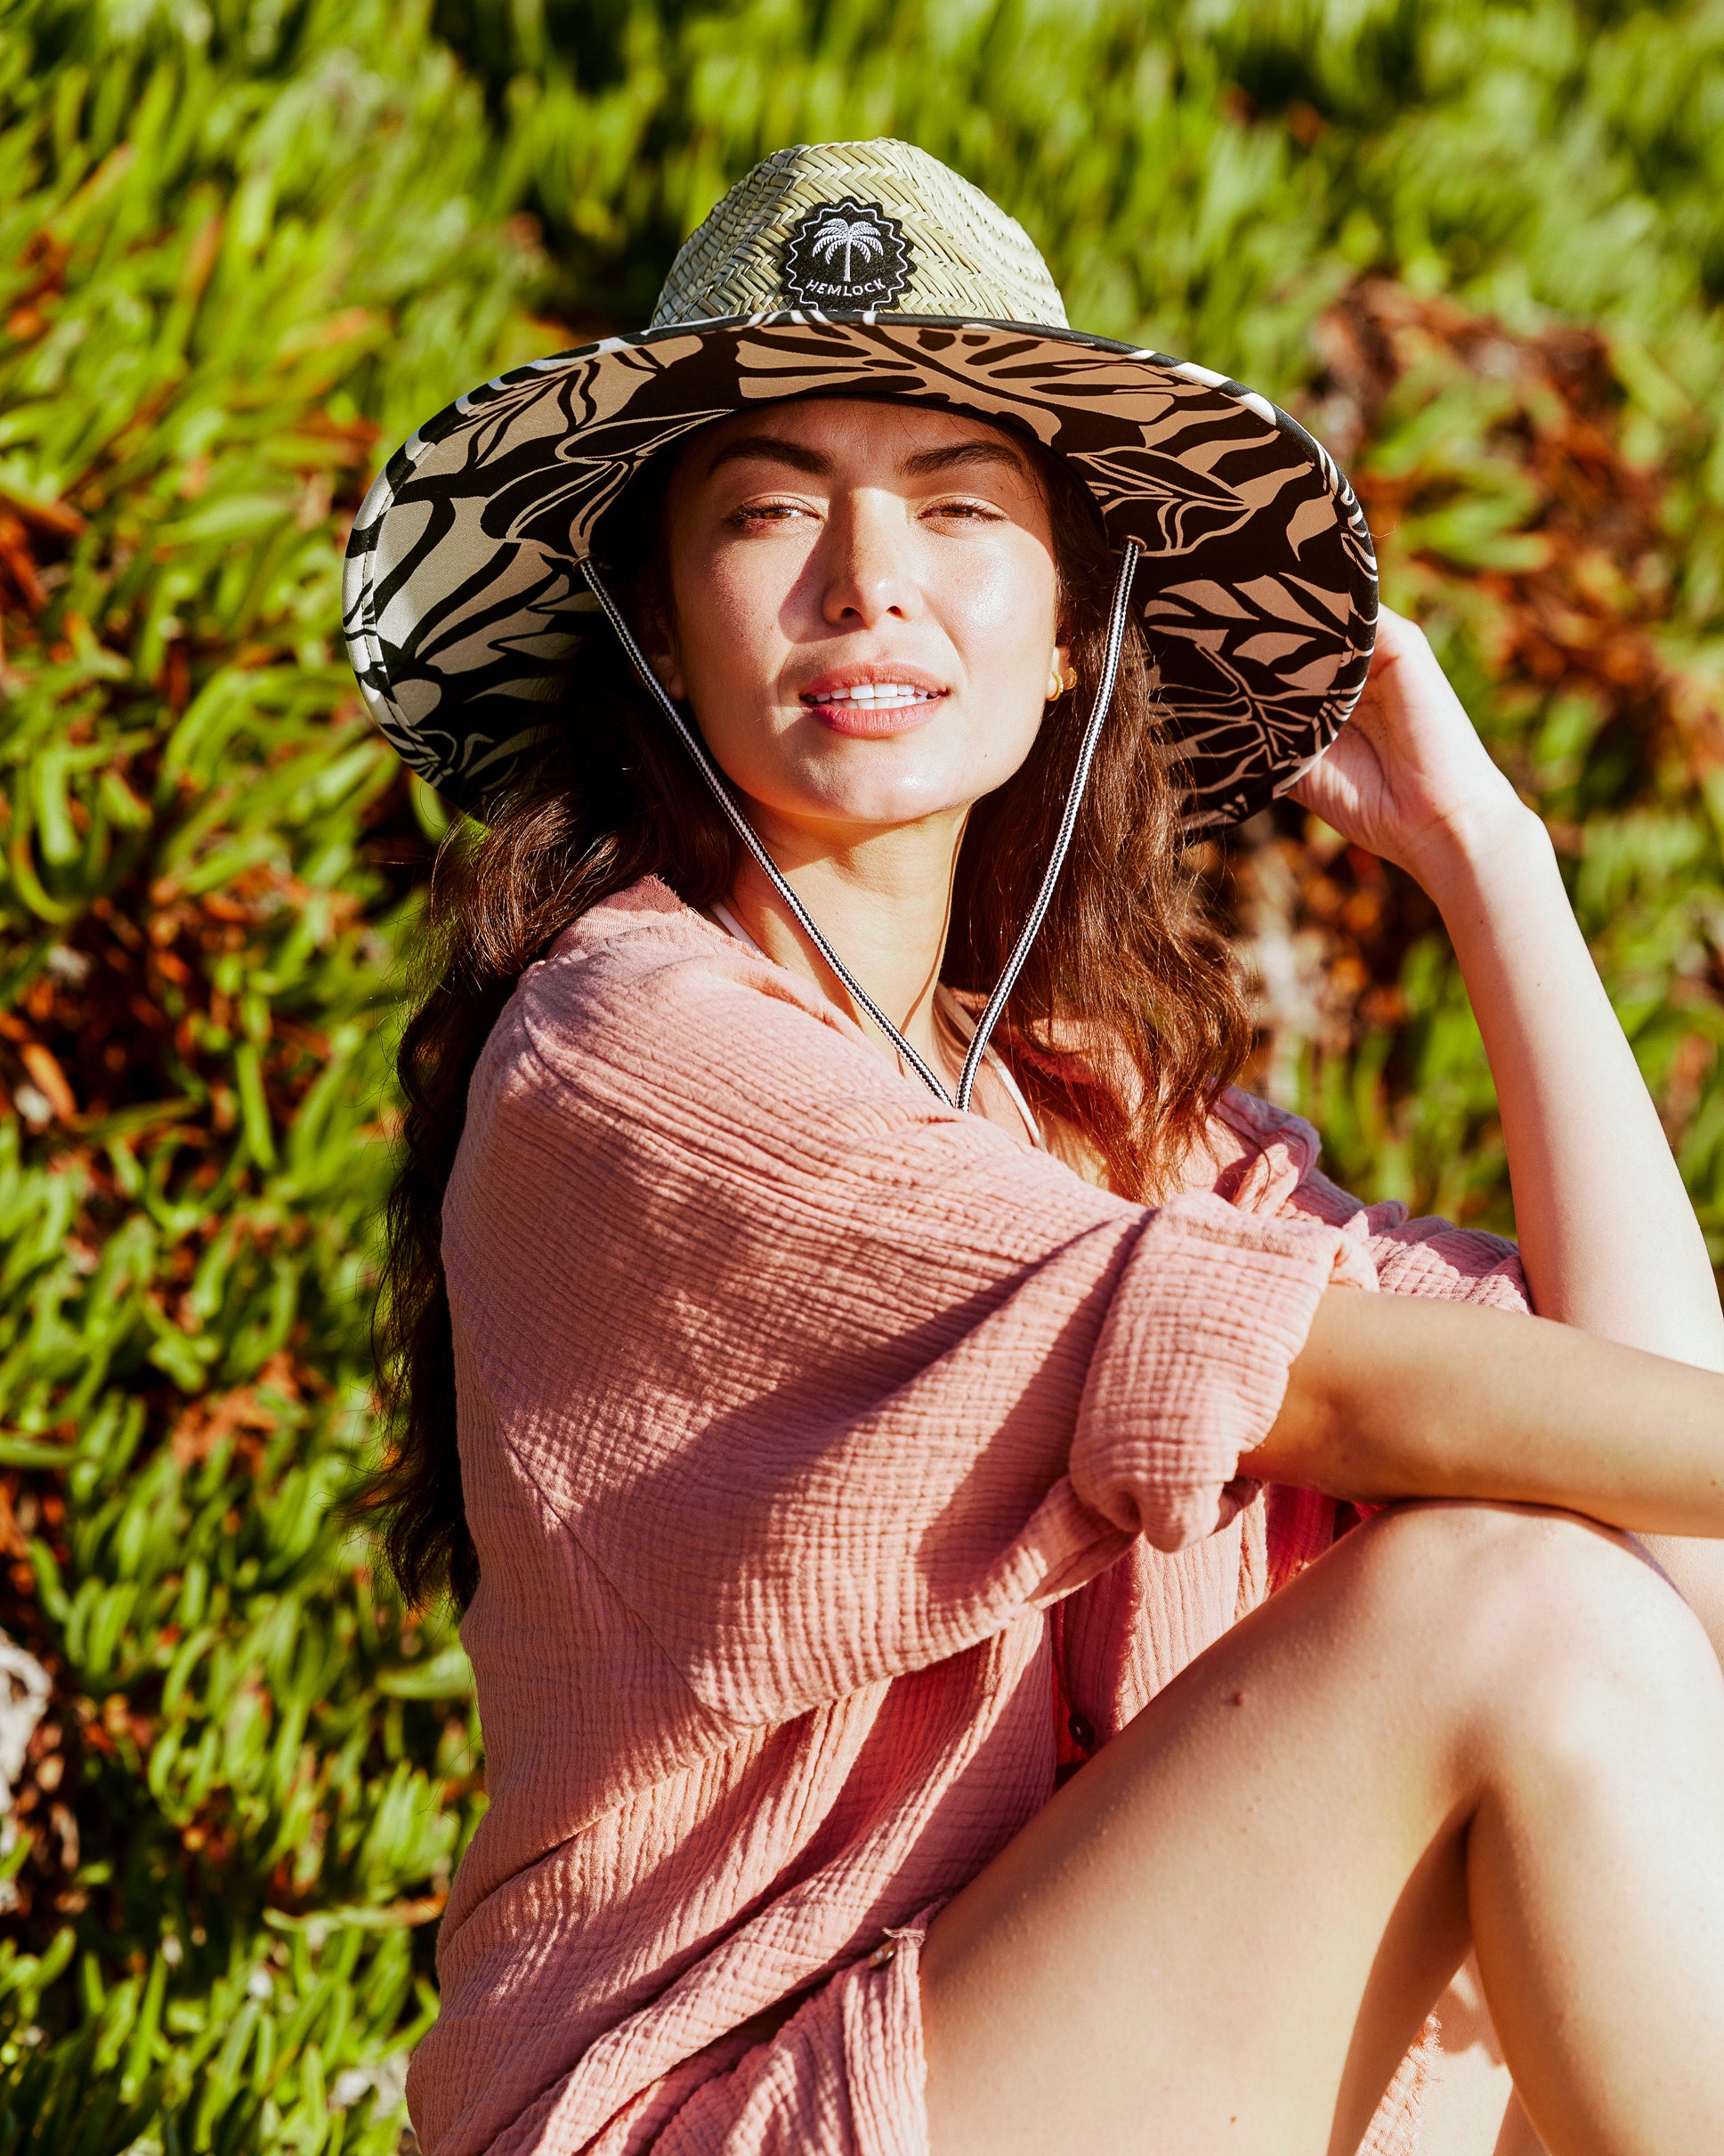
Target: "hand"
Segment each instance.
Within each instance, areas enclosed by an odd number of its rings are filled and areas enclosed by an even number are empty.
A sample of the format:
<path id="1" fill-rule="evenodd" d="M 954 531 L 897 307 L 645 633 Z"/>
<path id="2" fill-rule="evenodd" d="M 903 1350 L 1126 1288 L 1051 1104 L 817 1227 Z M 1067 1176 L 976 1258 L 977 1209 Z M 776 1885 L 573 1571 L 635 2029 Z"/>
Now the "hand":
<path id="1" fill-rule="evenodd" d="M 1291 797 L 1353 843 L 1409 871 L 1429 891 L 1453 861 L 1473 856 L 1528 816 L 1507 778 L 1496 768 L 1419 627 L 1386 608 L 1381 611 L 1369 677 L 1356 710 L 1334 743 L 1291 791 Z"/>

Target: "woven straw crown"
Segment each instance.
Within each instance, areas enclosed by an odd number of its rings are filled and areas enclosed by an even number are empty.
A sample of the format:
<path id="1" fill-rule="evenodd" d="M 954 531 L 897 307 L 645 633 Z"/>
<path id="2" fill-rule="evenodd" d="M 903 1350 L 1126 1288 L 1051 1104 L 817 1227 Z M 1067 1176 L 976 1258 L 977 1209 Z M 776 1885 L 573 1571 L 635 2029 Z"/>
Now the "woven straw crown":
<path id="1" fill-rule="evenodd" d="M 1071 330 L 1058 292 L 1026 232 L 975 187 L 915 146 L 886 139 L 789 148 L 769 157 L 724 196 L 677 255 L 650 329 L 530 362 L 478 386 L 426 421 L 380 473 L 355 523 L 344 578 L 344 627 L 367 703 L 405 760 L 455 803 L 483 816 L 530 766 L 554 729 L 584 710 L 578 656 L 597 627 L 587 571 L 607 559 L 601 534 L 640 475 L 722 417 L 784 399 L 865 396 L 968 415 L 1032 438 L 1088 489 L 1115 553 L 1133 545 L 1145 556 L 1129 596 L 1153 661 L 1160 727 L 1178 764 L 1191 830 L 1240 821 L 1287 788 L 1337 734 L 1365 680 L 1377 611 L 1374 559 L 1364 515 L 1326 450 L 1267 399 L 1204 365 Z"/>
<path id="2" fill-rule="evenodd" d="M 884 137 L 866 142 L 793 146 L 767 158 L 724 197 L 676 255 L 652 319 L 652 328 L 763 313 L 808 304 L 786 282 L 786 250 L 810 214 L 850 202 L 881 211 L 901 229 L 909 272 L 886 304 L 894 312 L 1066 327 L 1062 298 L 1035 247 L 1024 229 L 976 188 L 915 146 Z"/>

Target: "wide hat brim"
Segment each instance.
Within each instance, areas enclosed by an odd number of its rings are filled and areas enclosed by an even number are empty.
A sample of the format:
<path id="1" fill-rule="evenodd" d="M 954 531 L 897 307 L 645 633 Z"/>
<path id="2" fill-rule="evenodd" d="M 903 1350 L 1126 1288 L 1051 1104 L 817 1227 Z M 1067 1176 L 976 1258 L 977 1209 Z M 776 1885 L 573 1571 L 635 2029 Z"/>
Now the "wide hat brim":
<path id="1" fill-rule="evenodd" d="M 1329 454 L 1294 420 L 1259 394 L 1193 363 L 1061 328 L 942 317 L 783 312 L 616 337 L 504 374 L 448 407 L 393 456 L 363 502 L 348 549 L 343 606 L 350 654 L 372 716 L 403 760 L 457 806 L 479 815 L 546 737 L 582 638 L 611 635 L 579 572 L 603 515 L 648 460 L 706 425 L 769 401 L 850 393 L 963 411 L 1028 435 L 1066 460 L 1093 495 L 1113 547 L 1135 538 L 1145 549 L 1133 588 L 1151 655 L 1165 733 L 1188 789 L 1188 827 L 1194 831 L 1242 821 L 1294 782 L 1339 734 L 1364 683 L 1374 636 L 1378 589 L 1373 549 L 1360 507 Z"/>

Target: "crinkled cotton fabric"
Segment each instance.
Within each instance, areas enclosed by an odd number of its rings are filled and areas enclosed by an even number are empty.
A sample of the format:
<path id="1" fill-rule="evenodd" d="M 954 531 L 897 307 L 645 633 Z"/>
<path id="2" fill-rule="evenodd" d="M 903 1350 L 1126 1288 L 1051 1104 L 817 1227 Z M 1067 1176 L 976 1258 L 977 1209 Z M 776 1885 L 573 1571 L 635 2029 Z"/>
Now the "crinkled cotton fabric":
<path id="1" fill-rule="evenodd" d="M 650 878 L 584 916 L 523 978 L 477 1066 L 444 1217 L 465 1499 L 482 1580 L 461 1631 L 477 1677 L 490 1804 L 455 1879 L 438 1949 L 442 2011 L 412 2063 L 409 2107 L 427 2156 L 658 2151 L 664 2156 L 919 2156 L 924 2139 L 913 1945 L 870 1969 L 870 1958 L 979 1871 L 1049 1797 L 1056 1779 L 1057 1696 L 1107 1741 L 1182 1667 L 1332 1538 L 1324 1501 L 1241 1479 L 1237 1462 L 1267 1434 L 1320 1296 L 1331 1283 L 1526 1307 L 1514 1252 L 1499 1239 L 1356 1203 L 1320 1174 L 1310 1127 L 1236 1092 L 1222 1100 L 1196 1186 L 1154 1209 L 1129 1204 L 903 1077 L 811 985 L 746 950 Z M 1380 2119 L 1378 2147 L 1411 2147 L 1404 2102 Z"/>
<path id="2" fill-rule="evenodd" d="M 926 2148 L 925 2064 L 918 1986 L 919 1956 L 928 1922 L 941 1902 L 891 1933 L 879 1949 L 821 1987 L 771 2039 L 750 2045 L 746 2035 L 728 2039 L 642 2092 L 587 2148 L 588 2156 L 777 2156 L 841 2148 L 862 2156 L 905 2156 Z"/>

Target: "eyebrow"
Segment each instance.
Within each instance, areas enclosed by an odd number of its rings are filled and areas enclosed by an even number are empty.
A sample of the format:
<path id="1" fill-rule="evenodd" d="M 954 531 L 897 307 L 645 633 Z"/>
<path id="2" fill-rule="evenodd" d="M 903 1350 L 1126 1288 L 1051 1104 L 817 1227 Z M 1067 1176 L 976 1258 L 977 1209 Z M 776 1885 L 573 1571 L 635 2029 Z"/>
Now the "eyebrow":
<path id="1" fill-rule="evenodd" d="M 713 458 L 708 468 L 708 477 L 728 464 L 749 459 L 784 464 L 794 469 L 819 476 L 830 474 L 832 461 L 822 452 L 787 439 L 761 435 L 741 437 L 724 445 Z"/>
<path id="2" fill-rule="evenodd" d="M 1026 461 L 1015 449 L 1005 443 L 983 440 L 973 440 L 917 453 L 907 460 L 904 468 L 912 476 L 927 476 L 969 465 L 996 465 L 1005 466 L 1028 477 Z"/>
<path id="3" fill-rule="evenodd" d="M 833 469 L 832 460 L 822 451 L 788 439 L 765 435 L 744 436 L 724 445 L 713 458 L 707 474 L 710 476 L 727 464 L 741 461 L 764 461 L 780 464 L 814 476 L 830 476 Z M 919 452 L 906 459 L 902 468 L 909 477 L 928 477 L 968 465 L 1000 465 L 1028 477 L 1028 468 L 1024 458 L 1008 444 L 983 440 L 972 440 Z"/>

